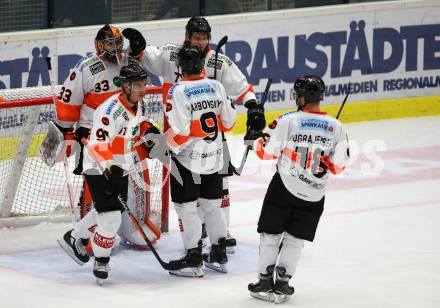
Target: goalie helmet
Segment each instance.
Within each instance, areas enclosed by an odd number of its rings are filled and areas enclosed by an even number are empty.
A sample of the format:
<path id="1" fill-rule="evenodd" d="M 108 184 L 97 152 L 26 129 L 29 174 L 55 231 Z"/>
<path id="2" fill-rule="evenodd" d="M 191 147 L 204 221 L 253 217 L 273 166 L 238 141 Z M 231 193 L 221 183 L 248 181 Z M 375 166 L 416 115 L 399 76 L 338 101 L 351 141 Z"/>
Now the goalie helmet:
<path id="1" fill-rule="evenodd" d="M 117 27 L 107 24 L 98 31 L 98 32 L 95 38 L 95 48 L 99 56 L 112 63 L 118 63 L 122 56 L 123 48 L 123 39 L 122 35 L 120 31 Z"/>
<path id="2" fill-rule="evenodd" d="M 130 83 L 134 81 L 143 80 L 147 80 L 148 78 L 148 74 L 146 69 L 138 63 L 137 62 L 133 62 L 125 66 L 121 67 L 120 73 L 115 83 L 119 86 L 126 82 Z"/>
<path id="3" fill-rule="evenodd" d="M 192 16 L 189 20 L 185 28 L 186 30 L 186 35 L 190 38 L 193 33 L 205 33 L 208 35 L 208 39 L 210 39 L 211 32 L 211 28 L 207 20 L 203 17 L 198 17 Z"/>
<path id="4" fill-rule="evenodd" d="M 200 74 L 204 66 L 204 60 L 202 52 L 199 48 L 192 46 L 188 47 L 182 47 L 178 53 L 178 63 L 182 70 L 182 72 L 188 75 L 195 75 Z"/>
<path id="5" fill-rule="evenodd" d="M 325 88 L 325 85 L 323 81 L 320 77 L 312 75 L 303 76 L 298 78 L 294 83 L 295 101 L 301 96 L 305 98 L 305 103 L 309 103 L 318 102 L 323 100 Z"/>

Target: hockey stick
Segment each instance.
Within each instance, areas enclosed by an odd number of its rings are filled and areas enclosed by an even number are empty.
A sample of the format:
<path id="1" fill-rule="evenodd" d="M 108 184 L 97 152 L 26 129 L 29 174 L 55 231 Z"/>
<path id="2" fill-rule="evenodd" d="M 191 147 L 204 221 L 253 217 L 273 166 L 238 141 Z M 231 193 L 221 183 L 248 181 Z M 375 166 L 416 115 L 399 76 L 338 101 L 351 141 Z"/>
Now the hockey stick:
<path id="1" fill-rule="evenodd" d="M 233 172 L 237 175 L 241 175 L 241 173 L 243 169 L 249 152 L 252 148 L 252 144 L 247 145 L 247 146 L 242 158 L 240 165 L 238 168 L 234 168 Z M 272 78 L 270 77 L 269 76 L 266 86 L 260 105 L 263 106 L 267 98 L 268 92 L 270 88 L 272 82 Z M 249 127 L 247 127 L 247 130 L 249 130 Z"/>
<path id="2" fill-rule="evenodd" d="M 132 213 L 126 202 L 125 202 L 120 194 L 118 194 L 117 198 L 129 216 L 133 224 L 143 238 L 155 257 L 162 267 L 164 269 L 170 271 L 179 270 L 183 268 L 178 266 L 175 267 L 171 266 L 169 262 L 166 262 L 161 258 L 151 242 L 143 230 L 136 218 Z M 107 174 L 102 167 L 98 162 L 99 161 L 94 151 L 90 149 L 87 141 L 84 137 L 82 141 L 84 145 L 88 150 L 88 153 L 92 155 L 92 157 L 95 161 L 100 171 L 103 175 L 107 182 L 110 184 L 110 179 Z"/>
<path id="3" fill-rule="evenodd" d="M 73 197 L 73 188 L 71 179 L 69 171 L 69 167 L 67 158 L 67 154 L 65 154 L 63 160 L 64 174 L 65 172 L 67 190 L 68 194 L 69 202 L 69 206 L 72 219 L 72 223 L 75 224 L 77 221 L 77 216 L 75 212 L 74 202 Z M 53 104 L 56 105 L 57 97 L 56 99 L 55 88 L 55 82 L 53 77 L 53 73 L 51 63 L 51 57 L 46 57 L 47 66 L 49 74 L 49 79 L 51 86 L 51 91 Z"/>
<path id="4" fill-rule="evenodd" d="M 349 81 L 348 86 L 347 93 L 339 110 L 337 114 L 336 119 L 338 119 L 346 102 L 350 93 L 350 84 L 351 84 Z"/>
<path id="5" fill-rule="evenodd" d="M 221 48 L 226 44 L 228 40 L 228 36 L 226 35 L 220 40 L 216 48 L 215 52 L 215 56 L 214 73 L 214 80 L 216 80 L 217 74 L 217 68 L 218 54 Z"/>

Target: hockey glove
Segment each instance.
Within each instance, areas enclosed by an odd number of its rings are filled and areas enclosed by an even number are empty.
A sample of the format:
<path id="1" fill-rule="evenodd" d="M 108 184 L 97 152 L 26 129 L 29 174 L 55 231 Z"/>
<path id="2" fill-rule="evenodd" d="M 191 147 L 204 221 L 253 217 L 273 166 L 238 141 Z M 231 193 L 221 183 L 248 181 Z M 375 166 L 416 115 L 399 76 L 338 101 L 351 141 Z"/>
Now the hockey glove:
<path id="1" fill-rule="evenodd" d="M 153 126 L 148 128 L 145 133 L 142 141 L 146 149 L 148 154 L 148 158 L 153 159 L 157 159 L 161 162 L 165 164 L 169 164 L 169 152 L 170 150 L 167 144 L 166 136 L 159 131 L 159 129 Z"/>
<path id="2" fill-rule="evenodd" d="M 116 165 L 112 165 L 111 167 L 104 170 L 104 176 L 108 181 L 112 189 L 121 189 L 123 185 L 123 169 Z"/>
<path id="3" fill-rule="evenodd" d="M 265 115 L 264 112 L 264 108 L 262 105 L 258 104 L 256 100 L 252 99 L 248 101 L 247 101 L 244 106 L 248 109 L 247 114 L 247 120 L 246 124 L 250 129 L 251 130 L 256 131 L 260 131 L 264 129 L 266 125 Z"/>
<path id="4" fill-rule="evenodd" d="M 246 141 L 253 141 L 259 138 L 264 136 L 263 131 L 259 130 L 256 130 L 248 129 L 244 138 L 246 144 Z"/>
<path id="5" fill-rule="evenodd" d="M 130 47 L 131 51 L 130 55 L 135 57 L 139 56 L 146 46 L 146 41 L 142 34 L 138 30 L 131 28 L 127 28 L 122 31 L 123 36 L 127 39 L 129 40 Z"/>

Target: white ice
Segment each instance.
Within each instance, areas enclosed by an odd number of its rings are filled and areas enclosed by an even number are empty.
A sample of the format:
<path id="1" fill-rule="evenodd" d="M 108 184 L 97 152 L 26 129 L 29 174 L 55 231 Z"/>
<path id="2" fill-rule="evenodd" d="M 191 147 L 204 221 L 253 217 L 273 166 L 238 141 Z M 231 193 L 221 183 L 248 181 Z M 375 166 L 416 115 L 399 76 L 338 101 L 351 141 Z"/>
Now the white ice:
<path id="1" fill-rule="evenodd" d="M 307 243 L 292 283 L 296 290 L 291 300 L 283 305 L 287 307 L 327 307 L 331 308 L 352 307 L 399 307 L 440 307 L 440 117 L 415 118 L 360 123 L 345 125 L 352 141 L 353 163 L 343 176 L 330 178 L 323 216 L 314 243 Z M 238 241 L 237 252 L 230 256 L 228 275 L 206 270 L 203 279 L 190 279 L 171 276 L 159 266 L 151 252 L 118 249 L 111 261 L 112 270 L 107 283 L 102 288 L 96 285 L 91 272 L 92 263 L 79 267 L 57 245 L 55 240 L 72 226 L 68 224 L 46 224 L 25 228 L 0 230 L 0 308 L 29 307 L 131 307 L 222 307 L 264 307 L 272 304 L 250 298 L 246 284 L 255 281 L 259 239 L 255 229 L 265 191 L 273 173 L 273 163 L 260 161 L 251 152 L 242 176 L 231 178 L 231 233 Z M 165 260 L 182 256 L 182 246 L 175 213 L 171 207 L 170 232 L 162 237 L 157 246 L 158 251 Z M 238 164 L 244 149 L 241 137 L 231 137 L 229 141 L 234 163 Z"/>

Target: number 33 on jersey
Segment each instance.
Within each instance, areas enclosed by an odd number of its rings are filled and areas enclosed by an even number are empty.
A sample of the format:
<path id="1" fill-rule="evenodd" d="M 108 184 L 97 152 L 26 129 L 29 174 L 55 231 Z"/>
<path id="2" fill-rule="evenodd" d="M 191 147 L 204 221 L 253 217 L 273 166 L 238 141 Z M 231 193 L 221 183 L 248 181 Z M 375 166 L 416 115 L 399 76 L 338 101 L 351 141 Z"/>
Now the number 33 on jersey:
<path id="1" fill-rule="evenodd" d="M 166 115 L 172 131 L 172 141 L 170 146 L 175 154 L 174 157 L 187 169 L 200 174 L 210 174 L 219 171 L 223 166 L 223 151 L 222 132 L 231 130 L 235 123 L 235 119 L 236 115 L 235 108 L 227 96 L 224 88 L 218 81 L 208 79 L 188 80 L 184 78 L 170 89 L 167 96 Z"/>

